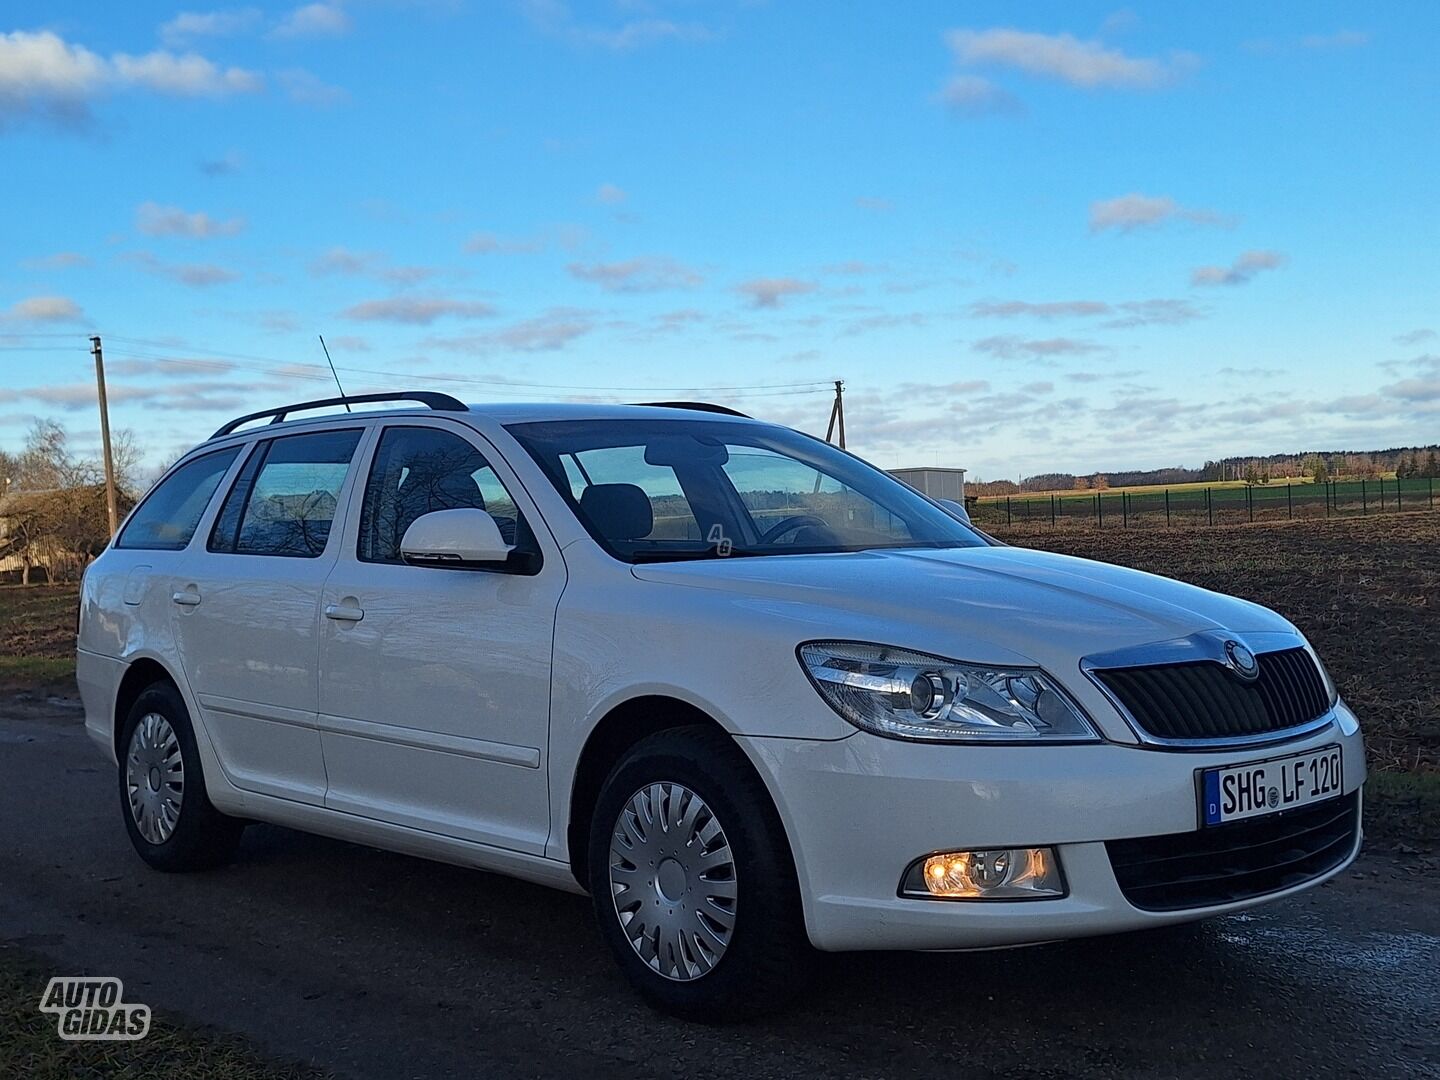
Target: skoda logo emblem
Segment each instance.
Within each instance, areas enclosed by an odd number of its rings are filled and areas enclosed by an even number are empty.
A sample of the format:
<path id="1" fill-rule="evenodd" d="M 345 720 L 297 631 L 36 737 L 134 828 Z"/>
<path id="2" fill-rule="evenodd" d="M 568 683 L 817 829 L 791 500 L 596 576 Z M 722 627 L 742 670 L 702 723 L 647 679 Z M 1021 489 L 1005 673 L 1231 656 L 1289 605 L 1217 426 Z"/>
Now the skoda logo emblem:
<path id="1" fill-rule="evenodd" d="M 1231 667 L 1241 678 L 1250 681 L 1255 679 L 1258 674 L 1258 663 L 1254 654 L 1244 645 L 1236 641 L 1226 641 L 1224 648 Z"/>

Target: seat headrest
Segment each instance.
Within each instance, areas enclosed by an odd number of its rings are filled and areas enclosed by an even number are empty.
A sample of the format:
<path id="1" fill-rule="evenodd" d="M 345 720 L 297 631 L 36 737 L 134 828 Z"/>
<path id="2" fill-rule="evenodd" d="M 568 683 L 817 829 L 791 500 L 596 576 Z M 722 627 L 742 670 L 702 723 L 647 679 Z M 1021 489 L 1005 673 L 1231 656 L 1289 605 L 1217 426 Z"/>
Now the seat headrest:
<path id="1" fill-rule="evenodd" d="M 589 518 L 601 535 L 610 540 L 634 540 L 649 536 L 654 524 L 652 505 L 649 498 L 638 485 L 617 483 L 613 484 L 591 484 L 583 490 L 579 501 L 582 512 Z"/>
<path id="2" fill-rule="evenodd" d="M 454 509 L 486 509 L 484 496 L 472 476 L 467 473 L 455 471 L 447 473 L 436 479 L 431 488 L 431 497 L 433 501 L 443 505 L 435 508 Z"/>

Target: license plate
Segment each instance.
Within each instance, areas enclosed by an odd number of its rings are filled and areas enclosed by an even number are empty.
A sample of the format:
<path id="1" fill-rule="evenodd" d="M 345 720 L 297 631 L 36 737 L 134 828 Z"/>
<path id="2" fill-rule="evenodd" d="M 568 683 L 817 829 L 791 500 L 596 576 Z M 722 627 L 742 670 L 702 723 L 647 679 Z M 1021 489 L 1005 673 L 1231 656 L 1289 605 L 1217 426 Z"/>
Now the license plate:
<path id="1" fill-rule="evenodd" d="M 1335 745 L 1295 755 L 1200 771 L 1200 809 L 1202 822 L 1207 826 L 1219 825 L 1313 804 L 1340 794 L 1343 786 L 1341 747 Z"/>

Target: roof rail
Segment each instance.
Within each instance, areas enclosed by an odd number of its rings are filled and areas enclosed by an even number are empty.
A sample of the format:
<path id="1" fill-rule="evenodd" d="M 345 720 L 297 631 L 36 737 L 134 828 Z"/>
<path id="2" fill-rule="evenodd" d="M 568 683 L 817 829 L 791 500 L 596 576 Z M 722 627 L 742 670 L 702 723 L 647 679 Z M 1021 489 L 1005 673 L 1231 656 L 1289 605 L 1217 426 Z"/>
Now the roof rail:
<path id="1" fill-rule="evenodd" d="M 408 391 L 404 392 L 386 392 L 334 397 L 290 404 L 279 408 L 260 411 L 236 418 L 224 425 L 212 435 L 211 439 L 230 434 L 243 425 L 255 420 L 271 417 L 270 423 L 280 423 L 292 412 L 330 406 L 377 402 L 400 401 L 417 402 L 439 411 L 468 411 L 468 407 L 461 401 L 447 394 L 427 391 Z"/>
<path id="2" fill-rule="evenodd" d="M 748 415 L 728 407 L 712 403 L 679 401 L 663 401 L 661 402 L 642 402 L 637 404 L 641 406 L 680 409 L 715 413 L 749 419 Z"/>

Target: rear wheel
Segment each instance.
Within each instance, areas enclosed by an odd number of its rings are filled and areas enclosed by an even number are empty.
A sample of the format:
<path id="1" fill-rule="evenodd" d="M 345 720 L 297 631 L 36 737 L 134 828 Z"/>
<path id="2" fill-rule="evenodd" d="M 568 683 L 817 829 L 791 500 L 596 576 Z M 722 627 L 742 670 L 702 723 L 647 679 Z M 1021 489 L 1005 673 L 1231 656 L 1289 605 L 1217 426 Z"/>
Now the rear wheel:
<path id="1" fill-rule="evenodd" d="M 127 831 L 138 854 L 153 868 L 164 871 L 183 871 L 210 868 L 225 863 L 234 855 L 244 824 L 217 811 L 208 799 L 189 715 L 179 691 L 169 682 L 157 682 L 146 688 L 131 707 L 120 732 L 119 791 Z"/>
<path id="2" fill-rule="evenodd" d="M 617 764 L 601 791 L 592 824 L 589 858 L 590 888 L 601 931 L 630 981 L 655 1008 L 696 1020 L 718 1022 L 772 1011 L 804 984 L 813 957 L 805 932 L 791 854 L 779 818 L 761 781 L 728 735 L 705 727 L 663 731 L 641 741 Z"/>

